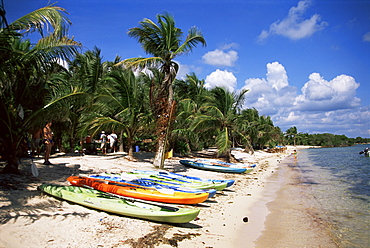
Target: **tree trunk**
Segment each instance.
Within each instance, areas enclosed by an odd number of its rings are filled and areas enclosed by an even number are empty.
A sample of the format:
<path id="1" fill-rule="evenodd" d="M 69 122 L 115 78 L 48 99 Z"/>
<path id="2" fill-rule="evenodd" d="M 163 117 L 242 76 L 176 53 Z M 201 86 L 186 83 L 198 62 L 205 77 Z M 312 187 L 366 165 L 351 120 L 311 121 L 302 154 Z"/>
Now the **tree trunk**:
<path id="1" fill-rule="evenodd" d="M 21 148 L 15 144 L 18 143 L 14 141 L 7 144 L 5 144 L 3 148 L 3 157 L 2 159 L 6 161 L 6 165 L 3 169 L 2 172 L 4 173 L 19 174 L 19 167 L 18 160 L 20 152 L 19 153 L 18 149 L 20 150 Z"/>
<path id="2" fill-rule="evenodd" d="M 164 164 L 165 148 L 166 137 L 165 136 L 166 134 L 158 137 L 157 142 L 157 149 L 153 163 L 153 164 L 156 168 L 160 168 L 162 169 L 164 168 Z"/>
<path id="3" fill-rule="evenodd" d="M 130 143 L 128 151 L 128 155 L 130 159 L 134 159 L 133 152 L 133 144 Z"/>

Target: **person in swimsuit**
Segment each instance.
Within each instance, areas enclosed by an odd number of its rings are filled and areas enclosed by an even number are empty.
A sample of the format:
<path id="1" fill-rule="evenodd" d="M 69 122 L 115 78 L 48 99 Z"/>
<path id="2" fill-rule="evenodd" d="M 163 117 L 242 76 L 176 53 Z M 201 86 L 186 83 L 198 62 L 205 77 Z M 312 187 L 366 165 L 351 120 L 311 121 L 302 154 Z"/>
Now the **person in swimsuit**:
<path id="1" fill-rule="evenodd" d="M 44 136 L 45 152 L 45 156 L 44 158 L 45 160 L 43 164 L 48 165 L 52 165 L 49 160 L 49 159 L 51 153 L 51 149 L 53 145 L 53 134 L 51 128 L 52 122 L 48 122 L 44 128 L 43 131 Z"/>

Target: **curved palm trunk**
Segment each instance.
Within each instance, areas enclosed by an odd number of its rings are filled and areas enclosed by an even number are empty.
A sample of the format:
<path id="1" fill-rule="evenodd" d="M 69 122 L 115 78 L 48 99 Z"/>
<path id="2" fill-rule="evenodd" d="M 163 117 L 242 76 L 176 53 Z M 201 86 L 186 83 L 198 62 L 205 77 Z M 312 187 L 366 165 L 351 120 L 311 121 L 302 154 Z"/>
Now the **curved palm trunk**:
<path id="1" fill-rule="evenodd" d="M 166 104 L 167 106 L 167 111 L 158 117 L 157 122 L 157 131 L 158 135 L 157 142 L 157 149 L 153 163 L 155 167 L 157 167 L 163 169 L 164 167 L 165 153 L 167 149 L 168 137 L 173 119 L 173 115 L 175 108 L 175 104 L 173 100 L 172 100 Z"/>
<path id="2" fill-rule="evenodd" d="M 153 111 L 157 114 L 157 136 L 158 134 L 157 143 L 157 149 L 153 163 L 155 167 L 163 169 L 164 168 L 164 164 L 166 148 L 168 137 L 170 130 L 171 123 L 173 119 L 175 106 L 173 98 L 172 79 L 171 74 L 167 72 L 163 83 L 164 87 L 160 89 L 162 92 L 156 100 L 155 106 L 157 111 Z"/>

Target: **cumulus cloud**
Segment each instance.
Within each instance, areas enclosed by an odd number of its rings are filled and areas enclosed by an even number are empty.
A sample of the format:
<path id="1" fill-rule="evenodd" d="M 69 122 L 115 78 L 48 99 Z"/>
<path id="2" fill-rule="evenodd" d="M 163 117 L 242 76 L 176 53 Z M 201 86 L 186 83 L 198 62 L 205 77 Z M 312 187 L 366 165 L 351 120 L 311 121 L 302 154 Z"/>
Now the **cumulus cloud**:
<path id="1" fill-rule="evenodd" d="M 287 107 L 292 105 L 296 96 L 296 91 L 295 87 L 289 86 L 287 74 L 285 68 L 281 64 L 277 62 L 269 63 L 266 65 L 267 70 L 266 79 L 262 78 L 263 79 L 255 78 L 247 79 L 243 88 L 249 90 L 246 94 L 246 99 L 245 106 L 249 108 L 254 107 L 263 114 L 268 115 L 272 115 L 277 114 L 279 110 L 283 107 Z"/>
<path id="2" fill-rule="evenodd" d="M 312 73 L 309 77 L 309 81 L 301 88 L 302 94 L 297 97 L 295 102 L 296 108 L 302 111 L 328 111 L 342 109 L 349 109 L 361 106 L 360 105 L 360 99 L 356 97 L 356 89 L 361 85 L 357 83 L 353 77 L 346 75 L 340 75 L 333 79 L 329 81 L 325 80 L 319 73 Z"/>
<path id="3" fill-rule="evenodd" d="M 202 56 L 202 59 L 205 64 L 207 64 L 215 66 L 226 66 L 231 67 L 235 65 L 235 63 L 238 59 L 238 53 L 235 51 L 230 49 L 235 49 L 239 46 L 235 43 L 229 43 L 231 44 L 226 44 L 221 47 L 220 49 L 216 49 L 213 51 L 208 52 Z"/>
<path id="4" fill-rule="evenodd" d="M 361 136 L 367 138 L 370 132 L 368 121 L 370 117 L 369 107 L 361 108 L 360 99 L 356 97 L 356 90 L 360 85 L 353 77 L 342 74 L 328 81 L 318 73 L 313 73 L 309 75 L 308 80 L 300 90 L 300 93 L 297 88 L 289 85 L 287 73 L 283 65 L 277 62 L 266 64 L 267 73 L 265 78 L 252 78 L 245 80 L 245 84 L 243 88 L 249 90 L 246 94 L 245 108 L 255 108 L 259 111 L 260 115 L 270 115 L 275 125 L 280 127 L 284 131 L 293 126 L 297 126 L 299 131 L 311 133 L 324 133 L 345 134 L 350 137 Z"/>
<path id="5" fill-rule="evenodd" d="M 221 87 L 225 88 L 231 92 L 233 92 L 235 87 L 236 87 L 237 82 L 237 78 L 234 76 L 232 72 L 228 72 L 227 70 L 221 70 L 217 69 L 217 70 L 208 75 L 205 80 L 205 84 L 204 86 L 209 89 L 217 87 Z"/>
<path id="6" fill-rule="evenodd" d="M 193 72 L 196 74 L 200 74 L 202 72 L 202 68 L 194 66 L 195 65 L 190 65 L 182 64 L 178 61 L 175 62 L 179 65 L 179 70 L 176 76 L 176 78 L 181 80 L 186 78 L 186 74 L 187 75 Z"/>
<path id="7" fill-rule="evenodd" d="M 282 20 L 277 21 L 271 24 L 269 30 L 263 30 L 259 36 L 257 41 L 261 42 L 268 38 L 270 35 L 275 34 L 283 36 L 293 40 L 297 40 L 305 38 L 310 36 L 314 34 L 314 33 L 323 29 L 329 24 L 325 21 L 321 21 L 321 17 L 318 13 L 313 15 L 308 19 L 304 19 L 303 16 L 306 11 L 311 3 L 311 0 L 304 0 L 299 2 L 297 6 L 290 9 L 288 15 Z"/>

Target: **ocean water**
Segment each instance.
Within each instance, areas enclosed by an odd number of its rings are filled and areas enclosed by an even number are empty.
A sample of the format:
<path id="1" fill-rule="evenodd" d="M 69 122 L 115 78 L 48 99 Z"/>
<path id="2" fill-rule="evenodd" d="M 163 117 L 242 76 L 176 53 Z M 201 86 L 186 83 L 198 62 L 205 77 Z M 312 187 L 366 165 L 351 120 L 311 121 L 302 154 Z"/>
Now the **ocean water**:
<path id="1" fill-rule="evenodd" d="M 309 187 L 309 192 L 316 202 L 319 211 L 328 225 L 332 236 L 339 247 L 351 248 L 358 247 L 370 247 L 370 158 L 358 153 L 370 145 L 358 145 L 351 147 L 305 149 L 299 150 L 298 158 L 295 163 L 300 169 L 302 174 L 301 183 Z"/>

